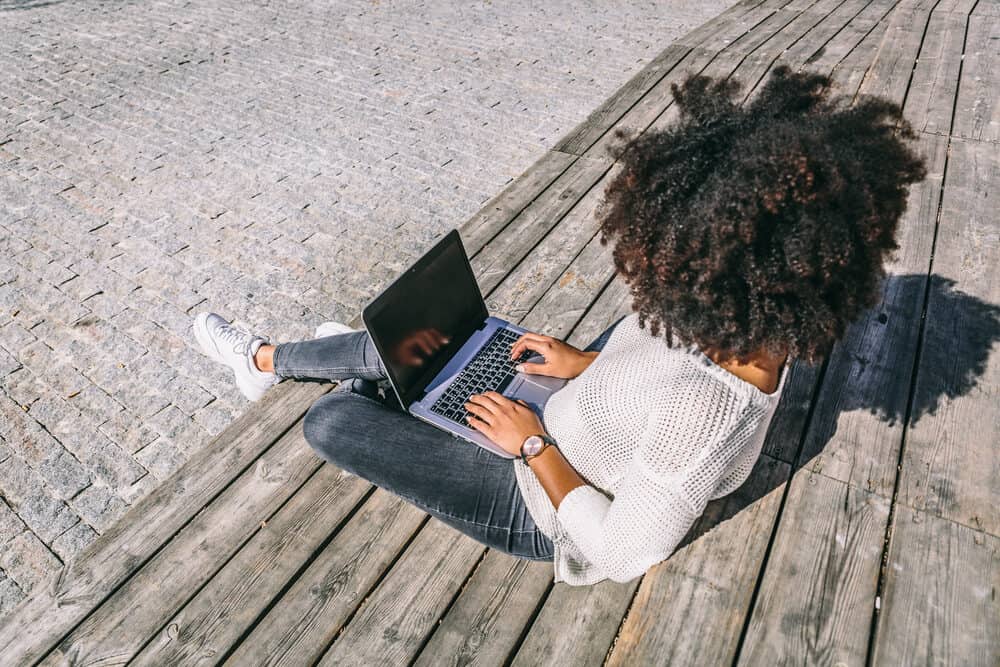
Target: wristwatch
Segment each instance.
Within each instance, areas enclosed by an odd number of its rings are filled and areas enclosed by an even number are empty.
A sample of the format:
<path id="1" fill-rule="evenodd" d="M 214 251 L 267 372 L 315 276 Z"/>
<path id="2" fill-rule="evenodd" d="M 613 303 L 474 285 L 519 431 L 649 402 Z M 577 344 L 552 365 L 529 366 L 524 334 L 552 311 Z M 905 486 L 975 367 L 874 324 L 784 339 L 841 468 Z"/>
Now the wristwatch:
<path id="1" fill-rule="evenodd" d="M 527 437 L 522 444 L 520 449 L 521 459 L 524 463 L 528 463 L 531 459 L 539 455 L 549 446 L 556 446 L 556 442 L 549 436 L 545 434 L 535 434 Z"/>

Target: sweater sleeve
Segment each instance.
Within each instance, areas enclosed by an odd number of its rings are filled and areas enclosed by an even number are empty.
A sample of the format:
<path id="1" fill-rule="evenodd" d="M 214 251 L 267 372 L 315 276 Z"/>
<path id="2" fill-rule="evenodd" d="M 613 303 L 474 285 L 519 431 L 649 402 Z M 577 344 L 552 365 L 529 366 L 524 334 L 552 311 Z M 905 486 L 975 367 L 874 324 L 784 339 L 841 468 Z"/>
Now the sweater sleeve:
<path id="1" fill-rule="evenodd" d="M 557 512 L 559 521 L 582 555 L 607 578 L 623 583 L 641 575 L 651 566 L 669 557 L 703 511 L 713 490 L 729 461 L 724 460 L 732 449 L 725 442 L 740 420 L 741 401 L 723 386 L 700 383 L 674 388 L 660 411 L 650 417 L 648 428 L 628 465 L 615 497 L 610 499 L 595 487 L 587 485 L 577 487 L 564 498 Z"/>

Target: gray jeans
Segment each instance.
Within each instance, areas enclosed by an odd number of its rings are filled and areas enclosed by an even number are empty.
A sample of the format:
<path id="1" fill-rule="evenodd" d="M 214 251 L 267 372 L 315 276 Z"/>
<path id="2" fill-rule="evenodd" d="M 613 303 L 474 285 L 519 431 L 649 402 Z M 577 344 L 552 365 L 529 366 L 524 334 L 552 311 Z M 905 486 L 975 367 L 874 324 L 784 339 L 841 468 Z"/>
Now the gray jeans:
<path id="1" fill-rule="evenodd" d="M 520 558 L 535 560 L 552 560 L 553 544 L 535 525 L 517 485 L 512 462 L 417 419 L 401 409 L 390 389 L 386 398 L 378 383 L 386 378 L 384 368 L 366 332 L 362 331 L 276 346 L 273 365 L 278 376 L 284 378 L 342 381 L 336 390 L 320 398 L 307 412 L 304 422 L 305 438 L 322 458 L 401 497 L 454 528 L 488 546 Z M 602 349 L 615 324 L 586 348 L 596 350 Z"/>

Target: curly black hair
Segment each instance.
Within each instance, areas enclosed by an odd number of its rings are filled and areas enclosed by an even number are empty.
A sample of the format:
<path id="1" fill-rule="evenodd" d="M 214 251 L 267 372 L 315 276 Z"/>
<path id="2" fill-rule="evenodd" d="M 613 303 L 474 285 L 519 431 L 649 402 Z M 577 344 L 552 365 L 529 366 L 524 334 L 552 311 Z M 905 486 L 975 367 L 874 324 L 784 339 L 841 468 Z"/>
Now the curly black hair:
<path id="1" fill-rule="evenodd" d="M 628 284 L 641 325 L 649 324 L 652 335 L 716 350 L 722 358 L 745 362 L 761 350 L 814 362 L 827 353 L 853 320 L 878 301 L 884 260 L 896 248 L 897 223 L 905 208 L 909 185 L 926 177 L 925 163 L 903 140 L 915 138 L 898 105 L 882 98 L 863 96 L 852 106 L 848 97 L 831 97 L 831 78 L 777 67 L 756 98 L 743 107 L 737 101 L 738 83 L 696 75 L 671 88 L 680 118 L 666 130 L 646 133 L 614 149 L 622 168 L 607 186 L 601 210 L 601 242 L 614 241 L 614 266 Z"/>

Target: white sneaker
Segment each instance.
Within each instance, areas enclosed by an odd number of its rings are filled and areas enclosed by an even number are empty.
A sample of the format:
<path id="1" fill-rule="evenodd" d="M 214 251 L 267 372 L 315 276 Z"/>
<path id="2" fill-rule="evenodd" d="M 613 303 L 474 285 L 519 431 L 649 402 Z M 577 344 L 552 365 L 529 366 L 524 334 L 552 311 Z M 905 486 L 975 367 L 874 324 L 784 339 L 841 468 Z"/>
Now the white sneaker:
<path id="1" fill-rule="evenodd" d="M 327 321 L 329 322 L 324 322 L 317 326 L 315 333 L 315 338 L 321 338 L 329 336 L 353 332 L 358 330 L 350 327 L 348 325 L 333 321 Z"/>
<path id="2" fill-rule="evenodd" d="M 230 325 L 225 319 L 214 313 L 202 312 L 196 316 L 193 327 L 195 337 L 204 353 L 215 361 L 227 365 L 233 370 L 237 386 L 250 402 L 259 400 L 268 389 L 279 381 L 274 373 L 263 372 L 257 368 L 253 358 L 260 346 L 268 342 L 266 338 L 248 333 Z"/>

